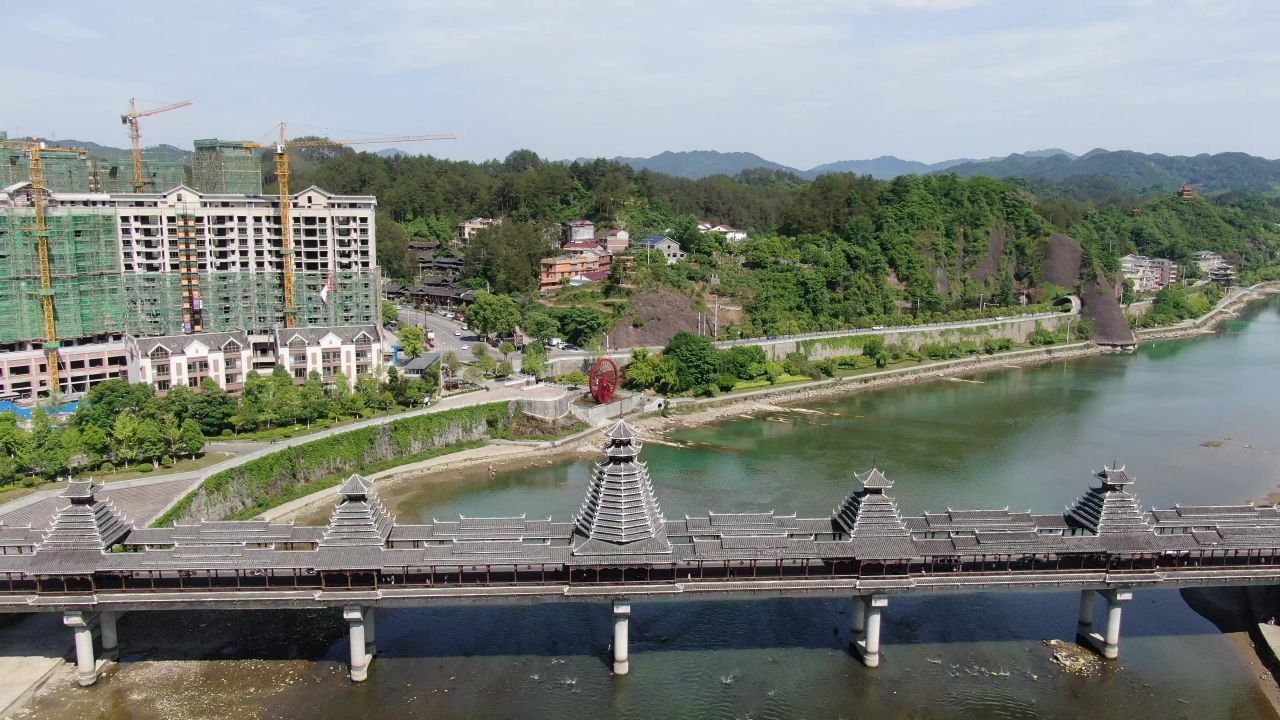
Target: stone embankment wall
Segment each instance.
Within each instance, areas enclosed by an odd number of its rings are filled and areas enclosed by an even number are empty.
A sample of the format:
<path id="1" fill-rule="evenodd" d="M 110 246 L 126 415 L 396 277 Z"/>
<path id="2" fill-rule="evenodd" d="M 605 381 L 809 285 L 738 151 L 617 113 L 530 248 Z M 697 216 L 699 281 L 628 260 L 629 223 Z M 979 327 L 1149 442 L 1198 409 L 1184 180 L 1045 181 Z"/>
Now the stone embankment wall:
<path id="1" fill-rule="evenodd" d="M 1038 327 L 1053 331 L 1064 329 L 1067 323 L 1079 323 L 1080 316 L 1064 314 L 1053 316 L 1021 319 L 1016 317 L 997 323 L 947 328 L 893 330 L 880 335 L 887 344 L 904 343 L 914 348 L 927 343 L 949 343 L 967 340 L 980 344 L 987 339 L 1009 339 L 1021 344 Z M 841 356 L 860 354 L 863 340 L 872 335 L 857 334 L 819 339 L 753 339 L 740 344 L 761 346 L 771 359 L 780 360 L 798 349 L 806 349 L 812 361 Z M 594 359 L 588 357 L 569 357 L 549 360 L 547 364 L 549 374 L 560 375 L 577 370 L 587 371 Z M 629 350 L 624 352 L 612 352 L 599 356 L 614 359 L 621 367 L 629 363 L 631 354 Z"/>
<path id="2" fill-rule="evenodd" d="M 416 416 L 373 427 L 359 429 L 287 448 L 211 476 L 152 524 L 162 527 L 178 521 L 215 520 L 254 514 L 284 502 L 337 483 L 350 473 L 365 470 L 380 463 L 470 446 L 505 426 L 513 415 L 513 404 L 502 402 Z"/>

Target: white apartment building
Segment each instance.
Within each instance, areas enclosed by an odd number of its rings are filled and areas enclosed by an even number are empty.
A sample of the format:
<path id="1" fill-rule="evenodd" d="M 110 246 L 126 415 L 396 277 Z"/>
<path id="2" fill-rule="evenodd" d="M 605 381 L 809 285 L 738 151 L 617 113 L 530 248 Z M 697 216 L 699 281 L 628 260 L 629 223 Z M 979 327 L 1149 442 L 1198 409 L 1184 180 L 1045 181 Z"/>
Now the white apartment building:
<path id="1" fill-rule="evenodd" d="M 377 325 L 362 326 L 290 328 L 279 328 L 275 334 L 275 345 L 280 363 L 298 383 L 304 381 L 312 371 L 318 372 L 325 383 L 333 382 L 339 373 L 344 374 L 353 387 L 357 376 L 363 374 L 373 374 L 387 363 L 387 349 L 383 347 Z"/>
<path id="2" fill-rule="evenodd" d="M 234 392 L 241 389 L 246 375 L 253 367 L 252 348 L 248 338 L 243 331 L 140 338 L 129 336 L 126 340 L 132 362 L 129 368 L 128 381 L 151 383 L 161 394 L 181 385 L 197 390 L 205 378 L 212 379 L 224 390 Z"/>

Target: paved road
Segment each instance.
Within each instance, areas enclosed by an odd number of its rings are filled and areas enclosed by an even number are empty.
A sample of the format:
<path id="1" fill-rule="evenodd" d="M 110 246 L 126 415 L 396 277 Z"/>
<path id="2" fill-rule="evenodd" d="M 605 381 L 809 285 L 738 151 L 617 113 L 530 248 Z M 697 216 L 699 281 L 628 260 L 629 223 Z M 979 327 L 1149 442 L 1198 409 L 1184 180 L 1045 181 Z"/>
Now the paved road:
<path id="1" fill-rule="evenodd" d="M 461 331 L 460 324 L 437 314 L 400 306 L 399 315 L 401 325 L 413 325 L 435 331 L 435 349 L 441 352 L 453 351 L 465 362 L 472 362 L 474 358 L 469 349 L 471 344 L 480 340 L 474 332 Z M 454 332 L 461 332 L 462 336 L 455 336 Z"/>

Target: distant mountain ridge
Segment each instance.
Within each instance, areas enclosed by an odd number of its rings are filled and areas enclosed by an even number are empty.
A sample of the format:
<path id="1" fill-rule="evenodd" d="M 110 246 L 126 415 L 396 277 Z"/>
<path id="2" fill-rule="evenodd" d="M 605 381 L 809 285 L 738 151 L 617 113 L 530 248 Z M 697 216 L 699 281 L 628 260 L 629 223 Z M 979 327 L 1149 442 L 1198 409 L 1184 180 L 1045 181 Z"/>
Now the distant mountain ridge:
<path id="1" fill-rule="evenodd" d="M 995 161 L 1004 158 L 988 158 L 984 160 L 960 158 L 931 163 L 903 159 L 893 156 L 885 156 L 864 160 L 845 160 L 828 163 L 804 170 L 777 163 L 749 152 L 690 151 L 667 151 L 651 157 L 613 157 L 613 161 L 629 165 L 638 170 L 645 169 L 674 176 L 696 179 L 716 174 L 735 175 L 744 170 L 758 168 L 785 171 L 806 179 L 813 179 L 822 174 L 836 172 L 851 172 L 857 174 L 868 174 L 880 179 L 889 179 L 905 174 L 924 174 L 942 171 L 967 163 Z M 1060 154 L 1073 159 L 1077 157 L 1060 148 L 1024 152 L 1025 157 L 1046 157 Z"/>
<path id="2" fill-rule="evenodd" d="M 636 168 L 692 179 L 718 174 L 734 175 L 747 169 L 760 168 L 785 171 L 810 180 L 827 173 L 846 172 L 871 175 L 879 179 L 891 179 L 900 175 L 951 172 L 966 177 L 985 175 L 999 178 L 1018 177 L 1059 181 L 1082 176 L 1105 176 L 1136 190 L 1172 190 L 1188 182 L 1206 192 L 1241 190 L 1264 192 L 1280 189 L 1280 160 L 1273 160 L 1238 152 L 1177 156 L 1098 148 L 1077 156 L 1058 147 L 983 159 L 964 158 L 927 163 L 886 156 L 865 160 L 838 161 L 803 170 L 767 160 L 753 153 L 706 151 L 664 152 L 648 158 L 614 157 L 614 161 Z"/>
<path id="3" fill-rule="evenodd" d="M 116 162 L 131 161 L 131 150 L 127 148 L 120 148 L 101 145 L 97 143 L 72 139 L 58 139 L 38 138 L 44 141 L 50 146 L 70 148 L 84 148 L 90 156 Z M 166 144 L 162 144 L 142 148 L 144 160 L 171 162 L 190 163 L 193 152 Z M 13 140 L 33 140 L 29 137 L 15 138 Z"/>

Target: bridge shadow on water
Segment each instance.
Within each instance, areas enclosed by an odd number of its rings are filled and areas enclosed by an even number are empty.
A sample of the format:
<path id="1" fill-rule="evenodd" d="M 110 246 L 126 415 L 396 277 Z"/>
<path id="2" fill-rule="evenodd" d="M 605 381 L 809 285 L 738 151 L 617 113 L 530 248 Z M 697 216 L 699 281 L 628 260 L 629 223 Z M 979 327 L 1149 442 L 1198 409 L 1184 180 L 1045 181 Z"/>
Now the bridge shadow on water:
<path id="1" fill-rule="evenodd" d="M 608 602 L 515 605 L 465 604 L 379 609 L 375 625 L 380 658 L 433 659 L 494 656 L 599 657 L 603 663 L 608 656 L 612 629 Z M 707 600 L 633 601 L 630 628 L 631 653 L 698 652 L 721 650 L 823 649 L 849 653 L 851 601 L 847 596 Z M 323 610 L 275 611 L 153 611 L 128 614 L 120 620 L 121 661 L 158 660 L 326 660 L 345 662 L 348 656 L 347 627 L 338 608 Z M 1047 638 L 1074 638 L 1078 592 L 917 596 L 892 596 L 883 616 L 882 642 L 886 650 L 895 645 L 989 643 L 1034 643 Z M 1220 629 L 1192 609 L 1176 590 L 1140 591 L 1125 608 L 1123 638 L 1216 635 Z M 1232 615 L 1224 610 L 1215 618 L 1225 631 Z M 1097 623 L 1101 624 L 1104 603 L 1099 601 Z"/>

